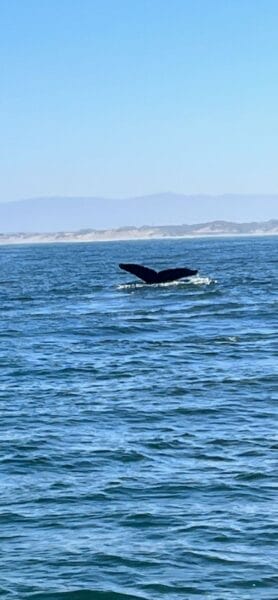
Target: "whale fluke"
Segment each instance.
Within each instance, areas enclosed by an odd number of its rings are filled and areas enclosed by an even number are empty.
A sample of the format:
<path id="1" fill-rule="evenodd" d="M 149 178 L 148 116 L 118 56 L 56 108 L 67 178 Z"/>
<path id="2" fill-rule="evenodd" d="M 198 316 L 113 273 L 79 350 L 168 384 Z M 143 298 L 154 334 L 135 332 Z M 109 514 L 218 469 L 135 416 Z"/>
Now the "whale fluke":
<path id="1" fill-rule="evenodd" d="M 164 283 L 173 281 L 181 279 L 186 277 L 190 277 L 197 274 L 198 272 L 197 270 L 193 270 L 186 268 L 174 268 L 163 270 L 158 272 L 153 269 L 140 265 L 136 264 L 124 263 L 120 263 L 119 266 L 121 269 L 126 271 L 132 274 L 141 279 L 148 284 L 153 284 Z"/>

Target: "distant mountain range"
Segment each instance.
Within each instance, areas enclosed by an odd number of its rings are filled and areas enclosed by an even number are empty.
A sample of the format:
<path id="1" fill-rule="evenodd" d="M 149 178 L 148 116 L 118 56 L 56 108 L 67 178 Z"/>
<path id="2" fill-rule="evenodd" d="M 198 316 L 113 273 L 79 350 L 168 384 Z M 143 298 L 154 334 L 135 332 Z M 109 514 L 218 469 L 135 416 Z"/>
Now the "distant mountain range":
<path id="1" fill-rule="evenodd" d="M 123 227 L 138 228 L 145 226 L 157 227 L 188 223 L 188 226 L 182 225 L 184 235 L 186 228 L 195 223 L 201 223 L 214 221 L 249 222 L 278 218 L 278 195 L 229 195 L 215 196 L 201 195 L 189 196 L 170 193 L 163 193 L 150 196 L 122 199 L 113 199 L 85 197 L 53 197 L 30 199 L 12 202 L 0 203 L 0 233 L 25 233 L 72 232 L 90 228 L 94 230 L 107 229 L 117 229 Z"/>
<path id="2" fill-rule="evenodd" d="M 116 229 L 105 229 L 101 230 L 91 229 L 83 229 L 79 231 L 67 232 L 45 233 L 30 233 L 0 234 L 0 244 L 17 243 L 35 243 L 58 242 L 72 242 L 107 241 L 145 239 L 153 239 L 187 237 L 216 236 L 257 235 L 278 235 L 278 220 L 270 220 L 266 222 L 241 223 L 222 221 L 216 221 L 205 223 L 189 225 L 149 226 L 143 226 L 139 228 L 129 227 L 124 227 Z"/>

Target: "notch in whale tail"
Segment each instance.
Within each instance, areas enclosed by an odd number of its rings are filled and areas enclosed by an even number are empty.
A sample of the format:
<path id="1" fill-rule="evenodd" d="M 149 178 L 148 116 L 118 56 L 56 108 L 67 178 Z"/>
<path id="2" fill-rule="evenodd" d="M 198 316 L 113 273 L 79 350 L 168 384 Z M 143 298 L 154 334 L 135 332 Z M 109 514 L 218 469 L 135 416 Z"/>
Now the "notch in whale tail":
<path id="1" fill-rule="evenodd" d="M 158 272 L 153 269 L 140 265 L 131 263 L 120 263 L 119 266 L 121 269 L 126 271 L 132 274 L 141 279 L 148 284 L 153 284 L 164 283 L 173 281 L 181 279 L 186 277 L 190 277 L 197 274 L 198 272 L 197 270 L 193 270 L 186 268 L 176 268 L 163 270 Z"/>

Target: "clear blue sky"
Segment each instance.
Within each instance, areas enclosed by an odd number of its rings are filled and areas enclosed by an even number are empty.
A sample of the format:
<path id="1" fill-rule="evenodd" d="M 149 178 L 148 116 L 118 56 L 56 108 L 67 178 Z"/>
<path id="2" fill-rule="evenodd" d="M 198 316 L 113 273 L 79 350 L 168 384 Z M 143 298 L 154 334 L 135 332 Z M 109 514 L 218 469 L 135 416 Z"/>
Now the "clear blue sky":
<path id="1" fill-rule="evenodd" d="M 79 0 L 0 0 L 1 35 L 0 40 L 1 62 L 0 118 L 1 132 L 0 163 L 0 201 L 45 195 L 93 195 L 126 196 L 170 190 L 183 193 L 278 193 L 278 0 Z"/>

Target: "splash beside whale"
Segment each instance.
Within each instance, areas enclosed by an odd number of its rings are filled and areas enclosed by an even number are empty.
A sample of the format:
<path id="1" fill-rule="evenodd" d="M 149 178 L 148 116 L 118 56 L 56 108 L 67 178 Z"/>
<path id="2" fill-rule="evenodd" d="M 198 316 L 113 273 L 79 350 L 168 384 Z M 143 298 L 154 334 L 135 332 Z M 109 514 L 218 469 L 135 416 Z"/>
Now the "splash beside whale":
<path id="1" fill-rule="evenodd" d="M 120 263 L 119 266 L 122 270 L 126 271 L 134 275 L 142 280 L 147 284 L 157 284 L 170 282 L 184 278 L 193 276 L 197 274 L 199 270 L 193 270 L 186 268 L 176 268 L 166 269 L 158 272 L 153 269 L 141 265 L 130 263 Z"/>

